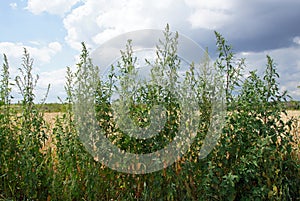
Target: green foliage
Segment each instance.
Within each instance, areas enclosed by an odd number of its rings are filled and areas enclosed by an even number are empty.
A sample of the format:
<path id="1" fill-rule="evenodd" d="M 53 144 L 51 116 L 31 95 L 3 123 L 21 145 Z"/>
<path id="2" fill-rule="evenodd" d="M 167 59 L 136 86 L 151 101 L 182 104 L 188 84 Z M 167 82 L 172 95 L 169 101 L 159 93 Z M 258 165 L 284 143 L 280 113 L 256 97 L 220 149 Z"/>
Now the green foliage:
<path id="1" fill-rule="evenodd" d="M 0 135 L 3 146 L 1 146 L 1 171 L 1 190 L 7 198 L 12 198 L 17 200 L 34 199 L 46 199 L 48 194 L 48 174 L 46 162 L 48 157 L 47 151 L 43 152 L 41 151 L 47 139 L 45 131 L 45 123 L 42 115 L 35 106 L 33 101 L 35 97 L 33 91 L 36 85 L 37 79 L 34 79 L 32 75 L 32 60 L 25 48 L 24 53 L 22 68 L 19 68 L 21 75 L 16 77 L 16 83 L 23 98 L 21 108 L 21 112 L 18 114 L 9 106 L 11 97 L 9 87 L 10 83 L 8 71 L 8 63 L 5 56 L 4 59 L 2 83 L 3 83 L 1 91 L 2 97 L 2 103 L 5 103 L 1 107 L 1 115 L 5 115 L 1 120 L 1 126 Z"/>
<path id="2" fill-rule="evenodd" d="M 242 83 L 241 91 L 235 99 L 228 103 L 230 108 L 227 120 L 227 124 L 224 129 L 219 146 L 215 150 L 209 163 L 208 180 L 207 189 L 212 193 L 208 194 L 207 200 L 213 198 L 219 200 L 253 200 L 288 200 L 297 198 L 299 195 L 299 165 L 292 157 L 292 146 L 293 138 L 290 132 L 292 121 L 283 122 L 281 115 L 286 113 L 284 108 L 282 102 L 286 101 L 286 92 L 280 94 L 276 80 L 279 76 L 276 71 L 276 66 L 271 58 L 267 55 L 267 64 L 265 73 L 262 79 L 254 72 L 250 72 L 250 76 Z M 218 43 L 224 43 L 219 38 Z"/>
<path id="3" fill-rule="evenodd" d="M 225 81 L 226 99 L 229 104 L 233 99 L 233 95 L 237 93 L 236 90 L 240 85 L 241 78 L 244 65 L 244 59 L 240 59 L 236 60 L 232 51 L 232 46 L 228 45 L 226 40 L 222 37 L 222 35 L 215 31 L 215 35 L 217 40 L 218 53 L 219 52 L 218 58 L 215 63 L 221 72 L 225 75 Z"/>
<path id="4" fill-rule="evenodd" d="M 106 131 L 107 137 L 121 149 L 135 153 L 149 153 L 162 148 L 172 140 L 176 134 L 182 114 L 178 100 L 166 89 L 175 89 L 178 84 L 178 70 L 181 62 L 177 56 L 178 35 L 170 33 L 168 25 L 164 33 L 165 38 L 159 41 L 157 49 L 157 57 L 154 63 L 148 62 L 152 69 L 150 75 L 151 81 L 147 83 L 136 80 L 135 61 L 131 45 L 133 41 L 128 41 L 125 50 L 121 52 L 121 60 L 116 66 L 112 66 L 106 79 L 98 79 L 98 68 L 94 66 L 84 43 L 76 73 L 67 68 L 65 91 L 68 98 L 63 101 L 64 113 L 62 117 L 57 117 L 52 129 L 47 126 L 43 119 L 46 104 L 34 104 L 35 96 L 33 92 L 38 80 L 32 74 L 32 60 L 25 49 L 23 63 L 15 82 L 23 98 L 18 109 L 11 102 L 11 81 L 9 75 L 9 65 L 5 55 L 2 68 L 0 84 L 0 199 L 19 200 L 298 200 L 300 193 L 300 180 L 299 161 L 293 153 L 297 152 L 291 130 L 294 125 L 293 120 L 283 121 L 282 117 L 286 112 L 284 103 L 288 97 L 286 92 L 280 93 L 277 81 L 278 76 L 274 62 L 268 55 L 265 73 L 261 78 L 254 70 L 247 78 L 242 79 L 244 59 L 236 59 L 231 47 L 220 34 L 216 32 L 217 46 L 220 54 L 213 67 L 225 80 L 224 89 L 226 93 L 227 106 L 228 110 L 225 124 L 218 144 L 206 158 L 199 160 L 199 152 L 209 128 L 212 109 L 211 100 L 213 86 L 209 76 L 211 67 L 206 57 L 200 76 L 197 72 L 197 65 L 192 64 L 186 73 L 184 84 L 194 87 L 201 115 L 195 140 L 188 152 L 172 165 L 160 171 L 148 174 L 134 175 L 117 172 L 104 166 L 88 153 L 80 140 L 74 114 L 79 109 L 71 106 L 79 98 L 85 98 L 80 89 L 84 87 L 95 95 L 97 120 L 102 129 Z M 149 139 L 134 139 L 117 127 L 112 115 L 113 93 L 116 89 L 121 94 L 120 98 L 128 100 L 126 110 L 132 117 L 132 122 L 141 127 L 146 127 L 151 121 L 155 121 L 156 115 L 151 120 L 151 108 L 162 104 L 167 111 L 166 122 L 159 135 Z M 162 86 L 157 83 L 168 83 Z"/>

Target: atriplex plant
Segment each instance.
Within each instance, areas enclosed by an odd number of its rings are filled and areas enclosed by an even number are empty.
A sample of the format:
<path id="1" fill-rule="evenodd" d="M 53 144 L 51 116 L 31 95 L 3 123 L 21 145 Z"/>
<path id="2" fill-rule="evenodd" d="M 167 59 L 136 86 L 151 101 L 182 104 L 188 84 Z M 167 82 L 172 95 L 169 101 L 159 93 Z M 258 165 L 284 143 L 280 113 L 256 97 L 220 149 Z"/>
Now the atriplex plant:
<path id="1" fill-rule="evenodd" d="M 16 114 L 11 106 L 10 83 L 8 71 L 8 63 L 5 55 L 4 57 L 5 61 L 3 67 L 3 73 L 1 91 L 1 116 L 4 115 L 1 119 L 1 128 L 0 132 L 1 144 L 1 162 L 0 166 L 1 176 L 1 180 L 0 185 L 5 197 L 11 197 L 18 200 L 21 200 L 29 198 L 36 199 L 41 199 L 46 198 L 48 191 L 47 187 L 49 184 L 49 177 L 45 161 L 47 160 L 47 152 L 43 152 L 41 151 L 47 139 L 45 131 L 45 123 L 42 115 L 35 106 L 34 101 L 33 103 L 35 97 L 33 92 L 37 79 L 34 79 L 32 73 L 32 60 L 25 48 L 24 53 L 22 68 L 19 69 L 22 76 L 16 76 L 16 84 L 18 87 L 23 98 L 21 105 L 21 114 Z"/>
<path id="2" fill-rule="evenodd" d="M 7 58 L 4 55 L 4 62 L 1 73 L 0 88 L 0 199 L 21 200 L 296 200 L 300 193 L 300 181 L 299 160 L 292 155 L 297 150 L 292 146 L 294 142 L 291 130 L 292 120 L 286 122 L 282 120 L 282 114 L 286 113 L 283 103 L 287 97 L 285 93 L 281 94 L 277 82 L 278 75 L 273 61 L 268 55 L 265 73 L 261 79 L 254 70 L 246 79 L 242 80 L 244 62 L 236 59 L 231 48 L 220 34 L 216 33 L 219 57 L 215 63 L 215 69 L 225 77 L 225 86 L 228 108 L 228 115 L 219 143 L 207 158 L 199 160 L 199 151 L 208 128 L 211 109 L 210 94 L 205 76 L 194 75 L 193 64 L 186 76 L 186 83 L 197 87 L 201 122 L 198 127 L 196 139 L 189 150 L 180 160 L 169 167 L 157 172 L 141 175 L 134 175 L 116 172 L 100 164 L 86 151 L 79 138 L 74 119 L 72 105 L 81 82 L 89 78 L 98 79 L 94 75 L 97 71 L 84 44 L 76 72 L 67 69 L 66 91 L 68 96 L 66 101 L 67 111 L 62 117 L 57 117 L 54 127 L 49 129 L 43 119 L 43 114 L 33 101 L 35 97 L 33 90 L 37 83 L 32 74 L 32 61 L 27 51 L 24 51 L 23 64 L 16 82 L 23 97 L 21 104 L 22 109 L 20 113 L 15 112 L 11 103 L 11 83 Z M 176 134 L 180 117 L 178 102 L 168 92 L 153 83 L 149 85 L 138 85 L 129 106 L 133 121 L 141 127 L 149 125 L 149 110 L 157 103 L 163 103 L 169 115 L 161 134 L 152 139 L 144 140 L 134 140 L 116 126 L 111 114 L 112 93 L 116 84 L 129 79 L 127 72 L 134 72 L 134 58 L 131 51 L 131 43 L 128 43 L 121 55 L 122 59 L 120 63 L 112 68 L 107 79 L 99 79 L 95 94 L 96 111 L 99 125 L 107 131 L 107 137 L 123 150 L 138 153 L 148 153 L 161 148 L 171 141 Z M 176 86 L 176 77 L 178 73 L 176 55 L 177 38 L 166 28 L 165 37 L 159 44 L 157 59 L 152 72 L 153 77 L 163 74 L 174 80 Z M 117 75 L 116 70 L 122 71 Z"/>

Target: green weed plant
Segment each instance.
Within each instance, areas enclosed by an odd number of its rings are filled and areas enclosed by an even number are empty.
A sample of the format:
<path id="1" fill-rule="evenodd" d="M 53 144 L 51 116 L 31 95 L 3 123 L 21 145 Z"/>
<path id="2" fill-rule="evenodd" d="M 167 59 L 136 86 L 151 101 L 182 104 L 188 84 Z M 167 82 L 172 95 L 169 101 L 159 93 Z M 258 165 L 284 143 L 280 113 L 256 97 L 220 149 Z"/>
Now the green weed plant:
<path id="1" fill-rule="evenodd" d="M 216 146 L 206 158 L 200 159 L 199 153 L 210 124 L 211 104 L 206 74 L 195 74 L 195 65 L 191 65 L 185 76 L 185 83 L 196 88 L 201 119 L 195 140 L 189 150 L 177 162 L 157 172 L 136 175 L 117 172 L 106 167 L 100 163 L 87 152 L 78 135 L 73 105 L 80 92 L 79 87 L 90 79 L 96 79 L 97 86 L 94 92 L 96 117 L 100 127 L 105 130 L 110 141 L 123 150 L 134 153 L 150 153 L 166 146 L 175 137 L 180 121 L 180 110 L 178 102 L 170 93 L 160 86 L 155 85 L 155 79 L 163 79 L 167 77 L 171 88 L 176 86 L 180 61 L 177 55 L 178 35 L 170 33 L 168 26 L 164 33 L 165 38 L 161 40 L 157 48 L 157 57 L 151 71 L 152 83 L 136 85 L 134 96 L 130 99 L 129 110 L 134 122 L 141 127 L 149 125 L 149 111 L 155 104 L 163 104 L 168 114 L 166 123 L 159 135 L 149 139 L 134 139 L 123 132 L 115 123 L 112 115 L 111 98 L 117 82 L 124 91 L 129 90 L 124 83 L 134 82 L 129 75 L 135 75 L 135 63 L 130 40 L 121 54 L 121 61 L 111 68 L 107 79 L 97 78 L 98 69 L 93 63 L 84 44 L 82 50 L 76 73 L 67 68 L 66 83 L 65 87 L 67 98 L 64 102 L 65 110 L 62 117 L 57 117 L 53 128 L 49 128 L 43 118 L 43 109 L 34 103 L 35 98 L 34 91 L 39 79 L 32 75 L 33 62 L 28 52 L 24 50 L 23 63 L 14 82 L 10 78 L 8 61 L 5 55 L 1 73 L 0 88 L 0 200 L 7 200 L 300 200 L 300 180 L 299 161 L 294 153 L 299 151 L 293 146 L 294 140 L 292 133 L 293 119 L 282 121 L 282 114 L 286 114 L 285 103 L 289 97 L 286 92 L 280 93 L 277 80 L 279 76 L 274 61 L 268 55 L 264 74 L 261 78 L 256 71 L 249 72 L 249 76 L 244 78 L 245 59 L 236 59 L 231 47 L 219 33 L 215 33 L 219 55 L 213 66 L 225 80 L 223 88 L 226 92 L 227 114 L 226 121 L 220 138 Z M 13 82 L 17 86 L 23 98 L 18 113 L 12 106 L 11 88 Z M 201 65 L 210 65 L 208 62 Z"/>

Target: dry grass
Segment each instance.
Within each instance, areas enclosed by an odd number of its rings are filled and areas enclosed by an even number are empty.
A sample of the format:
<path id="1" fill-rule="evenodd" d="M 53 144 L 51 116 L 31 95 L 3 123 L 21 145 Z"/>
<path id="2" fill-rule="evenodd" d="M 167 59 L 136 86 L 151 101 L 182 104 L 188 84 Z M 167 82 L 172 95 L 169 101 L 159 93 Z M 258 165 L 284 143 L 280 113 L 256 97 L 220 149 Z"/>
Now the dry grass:
<path id="1" fill-rule="evenodd" d="M 297 134 L 297 135 L 300 139 L 300 110 L 289 110 L 287 116 L 283 115 L 283 118 L 285 121 L 293 117 L 296 121 L 293 133 Z M 47 123 L 49 123 L 49 125 L 53 126 L 55 122 L 56 117 L 60 117 L 64 114 L 63 113 L 57 112 L 53 113 L 45 113 L 44 117 Z"/>
<path id="2" fill-rule="evenodd" d="M 48 139 L 44 146 L 41 150 L 44 152 L 48 149 L 52 149 L 51 154 L 52 152 L 53 158 L 56 158 L 56 147 L 53 142 L 52 134 L 52 130 L 54 126 L 56 118 L 58 117 L 62 117 L 63 115 L 63 113 L 59 112 L 55 112 L 51 113 L 44 113 L 44 119 L 49 126 L 48 135 L 49 133 Z"/>
<path id="3" fill-rule="evenodd" d="M 300 120 L 300 110 L 288 110 L 287 115 L 288 113 L 287 117 L 282 117 L 286 120 L 287 119 L 293 118 L 292 117 L 296 119 Z"/>
<path id="4" fill-rule="evenodd" d="M 59 112 L 56 112 L 52 113 L 45 113 L 44 116 L 44 120 L 49 124 L 50 128 L 53 128 L 55 121 L 57 117 L 62 117 L 63 113 Z"/>
<path id="5" fill-rule="evenodd" d="M 283 115 L 282 117 L 285 121 L 294 117 L 295 121 L 292 132 L 295 137 L 296 142 L 295 149 L 298 150 L 300 149 L 300 110 L 289 110 L 287 116 Z M 54 125 L 56 117 L 60 117 L 64 114 L 63 113 L 57 112 L 53 113 L 45 113 L 44 117 L 46 121 L 50 126 L 51 129 Z M 298 157 L 300 158 L 300 153 L 297 153 Z"/>
<path id="6" fill-rule="evenodd" d="M 295 142 L 296 142 L 293 147 L 295 152 L 294 152 L 296 156 L 300 161 L 300 111 L 298 110 L 294 110 L 292 111 L 288 111 L 288 117 L 285 118 L 289 119 L 291 118 L 295 119 L 294 124 L 292 129 L 292 133 L 294 137 Z"/>
<path id="7" fill-rule="evenodd" d="M 296 138 L 297 141 L 299 146 L 300 146 L 300 110 L 289 110 L 287 114 L 288 114 L 287 116 L 283 115 L 283 120 L 287 121 L 287 120 L 292 118 L 294 119 L 294 123 L 292 132 Z"/>

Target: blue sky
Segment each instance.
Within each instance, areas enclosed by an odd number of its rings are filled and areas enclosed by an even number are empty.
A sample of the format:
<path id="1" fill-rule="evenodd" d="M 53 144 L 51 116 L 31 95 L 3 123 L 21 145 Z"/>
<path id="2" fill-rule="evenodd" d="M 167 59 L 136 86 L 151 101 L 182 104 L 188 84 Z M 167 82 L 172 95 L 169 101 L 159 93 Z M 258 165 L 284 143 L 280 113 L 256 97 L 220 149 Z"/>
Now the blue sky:
<path id="1" fill-rule="evenodd" d="M 261 74 L 266 64 L 265 54 L 268 54 L 274 58 L 280 75 L 280 86 L 282 90 L 288 90 L 294 99 L 300 100 L 300 90 L 296 88 L 300 83 L 300 28 L 299 24 L 300 14 L 300 0 L 255 0 L 251 1 L 229 0 L 154 0 L 150 1 L 146 0 L 9 0 L 0 2 L 0 20 L 1 24 L 0 41 L 0 53 L 7 55 L 11 66 L 11 77 L 17 76 L 21 62 L 23 47 L 27 48 L 34 59 L 34 72 L 39 74 L 40 78 L 37 90 L 38 99 L 42 99 L 42 95 L 50 82 L 51 86 L 48 102 L 57 102 L 57 96 L 64 97 L 63 89 L 66 66 L 74 67 L 81 47 L 80 43 L 84 40 L 91 51 L 106 41 L 120 34 L 130 31 L 149 28 L 154 29 L 163 29 L 168 22 L 173 30 L 191 38 L 203 47 L 208 47 L 212 58 L 216 57 L 214 31 L 219 31 L 233 46 L 238 57 L 245 57 L 248 65 L 246 71 L 257 69 Z"/>

